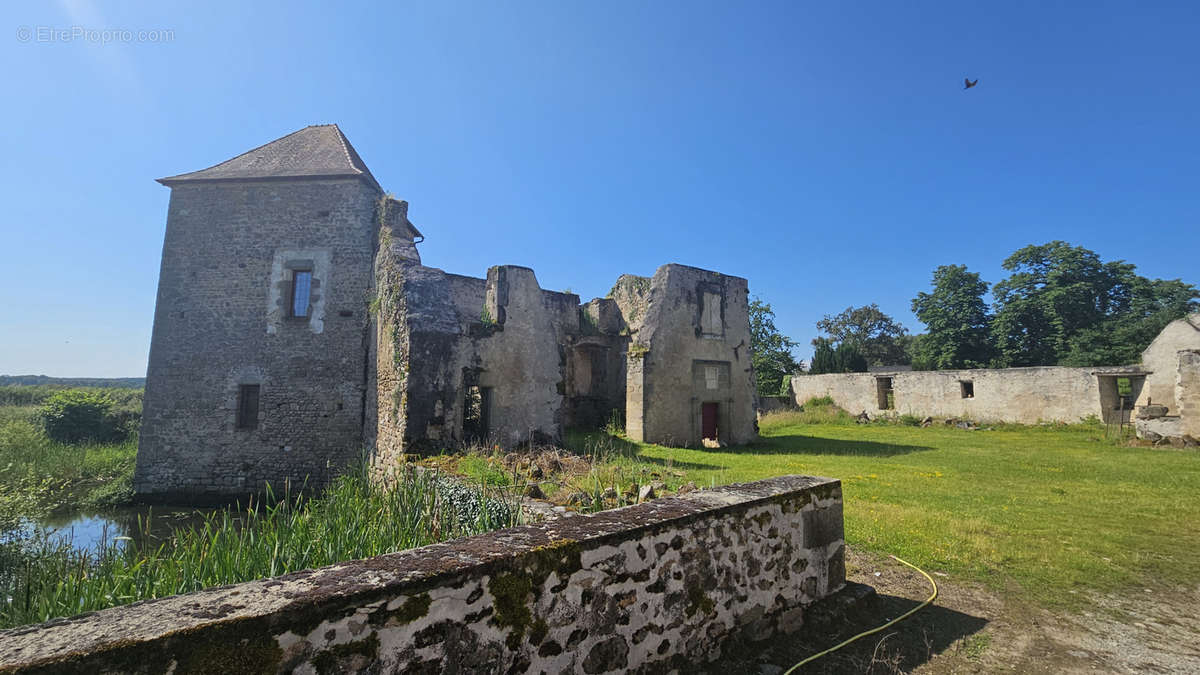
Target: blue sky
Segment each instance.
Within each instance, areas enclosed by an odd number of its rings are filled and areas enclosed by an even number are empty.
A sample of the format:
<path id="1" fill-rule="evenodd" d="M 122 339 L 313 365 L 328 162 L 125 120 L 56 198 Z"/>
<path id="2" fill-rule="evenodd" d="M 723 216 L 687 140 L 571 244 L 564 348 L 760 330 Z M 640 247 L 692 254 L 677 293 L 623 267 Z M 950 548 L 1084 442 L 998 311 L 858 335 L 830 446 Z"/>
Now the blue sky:
<path id="1" fill-rule="evenodd" d="M 0 227 L 0 373 L 132 377 L 145 373 L 168 193 L 152 179 L 206 167 L 309 124 L 338 122 L 384 187 L 410 202 L 410 216 L 427 237 L 420 250 L 426 264 L 480 277 L 494 263 L 531 265 L 543 287 L 603 296 L 621 273 L 651 274 L 661 263 L 680 262 L 749 278 L 751 291 L 775 306 L 778 328 L 803 344 L 797 354 L 807 359 L 819 317 L 871 301 L 918 333 L 909 305 L 940 264 L 963 264 L 995 283 L 1004 257 L 1021 246 L 1060 239 L 1136 264 L 1143 275 L 1200 283 L 1200 130 L 1197 40 L 1200 3 L 920 3 L 678 2 L 280 3 L 38 3 L 6 3 L 0 11 L 0 56 L 7 68 L 0 173 L 6 205 Z M 48 29 L 131 30 L 131 42 L 49 38 Z M 138 41 L 138 32 L 163 30 L 170 38 Z M 964 92 L 963 77 L 979 78 L 979 87 Z"/>

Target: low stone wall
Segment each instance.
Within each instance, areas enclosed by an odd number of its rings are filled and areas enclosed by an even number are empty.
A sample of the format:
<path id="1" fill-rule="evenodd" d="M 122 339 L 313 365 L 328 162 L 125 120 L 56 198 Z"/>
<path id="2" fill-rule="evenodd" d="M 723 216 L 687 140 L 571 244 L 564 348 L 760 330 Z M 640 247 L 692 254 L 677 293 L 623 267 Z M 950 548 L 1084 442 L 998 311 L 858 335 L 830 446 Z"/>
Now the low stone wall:
<path id="1" fill-rule="evenodd" d="M 790 380 L 794 399 L 799 406 L 812 398 L 828 396 L 840 407 L 853 414 L 867 412 L 870 416 L 907 414 L 920 417 L 959 418 L 989 422 L 1012 422 L 1030 424 L 1049 421 L 1074 423 L 1091 416 L 1107 420 L 1115 406 L 1116 389 L 1115 377 L 1138 372 L 1136 368 L 1103 367 L 1081 368 L 1047 366 L 1021 368 L 828 374 L 795 376 Z M 887 380 L 891 383 L 890 409 L 885 406 Z M 1134 378 L 1133 386 L 1140 387 L 1140 381 Z M 1108 387 L 1103 386 L 1100 378 L 1105 378 Z"/>
<path id="2" fill-rule="evenodd" d="M 565 518 L 339 565 L 127 606 L 56 622 L 0 632 L 0 673 L 389 672 L 657 672 L 687 668 L 719 656 L 726 638 L 761 639 L 802 626 L 804 608 L 845 584 L 841 486 L 835 479 L 791 476 L 691 493 L 589 516 Z"/>

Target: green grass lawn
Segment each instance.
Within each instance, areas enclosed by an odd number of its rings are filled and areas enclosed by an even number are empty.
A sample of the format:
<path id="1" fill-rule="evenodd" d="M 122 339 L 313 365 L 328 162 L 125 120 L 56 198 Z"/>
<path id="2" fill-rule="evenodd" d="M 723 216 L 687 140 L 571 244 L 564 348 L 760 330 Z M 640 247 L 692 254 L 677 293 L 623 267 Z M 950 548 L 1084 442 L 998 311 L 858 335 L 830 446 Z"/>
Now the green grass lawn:
<path id="1" fill-rule="evenodd" d="M 648 444 L 627 444 L 624 456 L 608 459 L 618 472 L 633 474 L 656 466 L 675 483 L 691 479 L 701 486 L 749 481 L 785 474 L 808 474 L 842 479 L 844 493 L 846 538 L 848 545 L 881 554 L 895 554 L 924 568 L 1010 590 L 1046 606 L 1073 606 L 1085 601 L 1088 592 L 1200 582 L 1200 453 L 1124 446 L 1104 439 L 1104 426 L 1014 427 L 975 431 L 939 426 L 924 428 L 897 425 L 807 424 L 804 414 L 784 413 L 764 418 L 758 443 L 718 450 L 670 448 Z"/>

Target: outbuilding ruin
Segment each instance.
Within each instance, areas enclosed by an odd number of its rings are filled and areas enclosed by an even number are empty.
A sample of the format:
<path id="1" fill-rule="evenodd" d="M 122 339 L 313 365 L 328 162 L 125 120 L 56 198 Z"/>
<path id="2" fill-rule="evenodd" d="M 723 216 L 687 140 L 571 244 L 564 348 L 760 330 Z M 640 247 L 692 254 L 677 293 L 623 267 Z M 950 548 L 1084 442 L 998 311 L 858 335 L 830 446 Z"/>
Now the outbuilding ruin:
<path id="1" fill-rule="evenodd" d="M 424 266 L 416 247 L 424 237 L 408 217 L 408 204 L 386 194 L 337 125 L 311 126 L 204 170 L 159 179 L 171 191 L 147 377 L 143 420 L 134 485 L 143 500 L 222 498 L 260 491 L 268 484 L 321 485 L 368 450 L 374 468 L 384 472 L 408 454 L 473 442 L 504 447 L 559 440 L 566 428 L 622 423 L 630 439 L 674 445 L 747 442 L 757 436 L 746 279 L 677 264 L 662 265 L 651 277 L 621 275 L 608 296 L 581 304 L 578 295 L 542 289 L 532 269 L 513 265 L 494 266 L 480 279 Z"/>
<path id="2" fill-rule="evenodd" d="M 869 372 L 792 376 L 790 385 L 792 397 L 798 406 L 815 397 L 830 397 L 838 406 L 852 412 L 864 412 L 871 416 L 905 415 L 1030 424 L 1045 422 L 1073 423 L 1093 417 L 1109 424 L 1133 424 L 1139 436 L 1151 440 L 1200 438 L 1200 328 L 1200 313 L 1171 322 L 1143 352 L 1139 365 L 1082 368 L 1057 366 L 929 371 L 881 368 Z"/>

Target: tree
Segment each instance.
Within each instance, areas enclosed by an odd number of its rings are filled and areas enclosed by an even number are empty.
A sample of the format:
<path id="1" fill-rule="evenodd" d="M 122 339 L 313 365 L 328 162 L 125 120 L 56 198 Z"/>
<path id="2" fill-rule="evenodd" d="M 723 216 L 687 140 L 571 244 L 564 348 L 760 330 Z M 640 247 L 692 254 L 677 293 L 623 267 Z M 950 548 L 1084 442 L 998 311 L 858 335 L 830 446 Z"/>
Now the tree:
<path id="1" fill-rule="evenodd" d="M 1142 352 L 1168 323 L 1200 309 L 1197 299 L 1200 295 L 1196 287 L 1184 283 L 1180 280 L 1152 280 L 1136 276 L 1129 283 L 1131 292 L 1128 309 L 1105 319 L 1095 326 L 1082 330 L 1070 339 L 1068 352 L 1062 358 L 1059 364 L 1070 366 L 1087 366 L 1126 365 L 1138 363 Z"/>
<path id="2" fill-rule="evenodd" d="M 813 340 L 814 350 L 814 355 L 810 365 L 809 372 L 812 374 L 821 374 L 842 372 L 838 362 L 836 352 L 830 340 L 826 338 L 819 337 Z"/>
<path id="3" fill-rule="evenodd" d="M 979 368 L 988 366 L 994 354 L 991 339 L 991 317 L 984 299 L 988 286 L 978 274 L 970 272 L 962 265 L 938 266 L 932 276 L 933 293 L 920 292 L 912 302 L 912 311 L 929 329 L 914 347 L 913 363 L 927 369 Z"/>
<path id="4" fill-rule="evenodd" d="M 774 323 L 774 313 L 770 305 L 755 296 L 748 305 L 751 336 L 750 352 L 759 396 L 773 396 L 781 394 L 785 377 L 800 369 L 800 365 L 794 358 L 791 352 L 797 343 L 779 332 Z"/>
<path id="5" fill-rule="evenodd" d="M 1044 245 L 1024 247 L 1005 260 L 1003 266 L 1013 274 L 993 287 L 996 309 L 991 330 L 1001 366 L 1020 366 L 1063 364 L 1084 365 L 1118 365 L 1137 361 L 1137 357 L 1167 322 L 1196 310 L 1200 290 L 1181 281 L 1150 280 L 1136 274 L 1134 266 L 1123 261 L 1102 262 L 1095 252 L 1057 240 Z"/>
<path id="6" fill-rule="evenodd" d="M 883 313 L 875 303 L 861 307 L 850 307 L 837 315 L 825 315 L 817 324 L 818 330 L 828 335 L 834 344 L 853 344 L 870 365 L 895 365 L 908 363 L 908 358 L 900 338 L 908 332 L 904 327 L 889 316 Z"/>
<path id="7" fill-rule="evenodd" d="M 813 340 L 814 350 L 814 356 L 809 370 L 811 374 L 866 372 L 868 368 L 868 363 L 856 344 L 852 342 L 843 342 L 835 346 L 832 341 L 826 338 L 818 337 Z"/>

